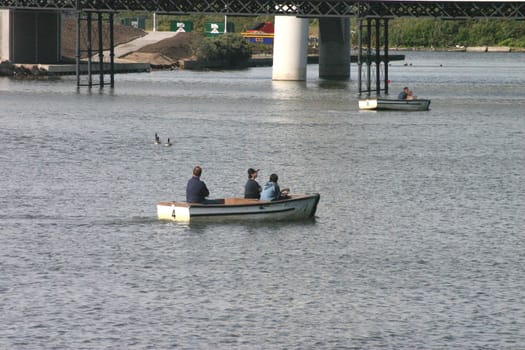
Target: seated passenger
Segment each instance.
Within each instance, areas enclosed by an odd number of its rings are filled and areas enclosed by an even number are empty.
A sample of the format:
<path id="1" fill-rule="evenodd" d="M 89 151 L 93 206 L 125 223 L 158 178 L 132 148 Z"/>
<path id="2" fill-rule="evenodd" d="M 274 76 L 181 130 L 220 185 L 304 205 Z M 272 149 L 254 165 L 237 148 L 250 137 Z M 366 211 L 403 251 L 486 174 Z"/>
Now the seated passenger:
<path id="1" fill-rule="evenodd" d="M 256 170 L 252 168 L 248 168 L 248 180 L 245 185 L 245 191 L 244 198 L 259 199 L 260 197 L 261 190 L 261 186 L 259 184 L 255 179 L 257 178 L 258 173 L 258 169 Z"/>
<path id="2" fill-rule="evenodd" d="M 209 196 L 209 191 L 206 185 L 200 178 L 203 169 L 199 166 L 195 166 L 193 170 L 193 174 L 192 178 L 188 181 L 186 191 L 186 201 L 189 203 L 215 204 L 221 204 L 222 202 L 221 200 L 207 199 L 205 197 Z"/>
<path id="3" fill-rule="evenodd" d="M 409 89 L 407 94 L 406 99 L 409 100 L 417 99 L 417 96 L 413 95 L 413 94 L 412 90 Z"/>
<path id="4" fill-rule="evenodd" d="M 407 97 L 409 93 L 409 91 L 410 91 L 408 87 L 404 87 L 402 91 L 399 93 L 398 98 L 398 99 L 403 100 L 407 99 Z"/>
<path id="5" fill-rule="evenodd" d="M 278 182 L 278 176 L 275 174 L 271 174 L 269 181 L 265 184 L 260 197 L 261 200 L 267 200 L 272 201 L 284 199 L 288 198 L 288 189 L 284 189 L 281 191 L 279 186 L 277 182 Z"/>

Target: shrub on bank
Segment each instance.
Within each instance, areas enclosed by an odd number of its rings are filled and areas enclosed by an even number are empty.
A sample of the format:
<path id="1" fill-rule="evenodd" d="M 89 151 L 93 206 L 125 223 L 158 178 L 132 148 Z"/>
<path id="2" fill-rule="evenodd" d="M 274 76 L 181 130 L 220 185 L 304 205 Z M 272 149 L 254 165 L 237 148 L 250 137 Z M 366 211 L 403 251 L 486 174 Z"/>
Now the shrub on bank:
<path id="1" fill-rule="evenodd" d="M 231 68 L 246 67 L 252 54 L 252 51 L 250 46 L 240 34 L 230 33 L 226 33 L 211 37 L 204 37 L 197 45 L 195 52 L 196 60 L 202 65 L 209 68 Z"/>

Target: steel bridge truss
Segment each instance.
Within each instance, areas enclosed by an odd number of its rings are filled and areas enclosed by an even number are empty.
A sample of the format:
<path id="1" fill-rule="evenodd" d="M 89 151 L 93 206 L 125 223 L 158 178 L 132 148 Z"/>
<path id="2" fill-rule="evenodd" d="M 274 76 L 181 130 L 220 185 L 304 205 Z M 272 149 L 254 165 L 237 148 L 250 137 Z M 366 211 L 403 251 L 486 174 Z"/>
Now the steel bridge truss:
<path id="1" fill-rule="evenodd" d="M 388 19 L 372 18 L 366 19 L 359 19 L 358 28 L 358 51 L 357 56 L 358 78 L 358 88 L 360 97 L 365 92 L 369 97 L 373 91 L 376 95 L 380 95 L 382 90 L 388 95 L 388 70 L 389 58 L 388 49 L 389 45 L 388 32 Z M 375 86 L 372 85 L 372 78 L 375 77 Z M 381 44 L 381 36 L 383 40 Z"/>
<path id="2" fill-rule="evenodd" d="M 401 17 L 427 17 L 449 19 L 488 18 L 525 19 L 525 1 L 473 1 L 469 2 L 459 1 L 400 1 L 376 0 L 368 1 L 336 0 L 281 1 L 271 0 L 0 0 L 0 8 L 9 9 L 19 9 L 98 12 L 117 12 L 124 11 L 147 12 L 156 12 L 160 14 L 221 14 L 235 16 L 286 15 L 315 18 L 326 17 L 390 18 Z"/>
<path id="3" fill-rule="evenodd" d="M 105 77 L 106 71 L 104 59 L 104 51 L 109 51 L 109 72 L 110 79 L 109 83 L 110 87 L 114 87 L 115 64 L 114 41 L 114 14 L 110 12 L 106 18 L 103 12 L 77 12 L 76 35 L 76 69 L 77 87 L 86 86 L 90 88 L 97 84 L 102 88 L 106 85 Z M 109 29 L 109 43 L 108 47 L 104 47 L 103 34 L 103 21 L 107 21 Z M 86 56 L 86 66 L 87 82 L 81 82 L 82 53 Z M 94 74 L 93 63 L 98 63 L 98 73 L 99 77 L 98 82 L 94 82 L 93 78 Z M 98 62 L 93 62 L 94 55 L 98 54 Z M 85 48 L 80 44 L 85 42 Z M 93 37 L 96 32 L 97 38 Z"/>

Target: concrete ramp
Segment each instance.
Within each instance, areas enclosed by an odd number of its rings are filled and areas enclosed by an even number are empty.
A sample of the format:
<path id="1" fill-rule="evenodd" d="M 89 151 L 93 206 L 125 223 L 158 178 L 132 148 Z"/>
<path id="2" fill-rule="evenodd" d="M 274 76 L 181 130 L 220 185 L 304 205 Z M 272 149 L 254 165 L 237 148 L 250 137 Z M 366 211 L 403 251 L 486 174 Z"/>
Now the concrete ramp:
<path id="1" fill-rule="evenodd" d="M 143 47 L 152 44 L 156 43 L 165 39 L 173 37 L 179 33 L 175 32 L 148 32 L 148 34 L 140 38 L 133 40 L 129 42 L 115 47 L 115 57 L 118 58 L 122 57 L 130 53 L 137 51 Z"/>

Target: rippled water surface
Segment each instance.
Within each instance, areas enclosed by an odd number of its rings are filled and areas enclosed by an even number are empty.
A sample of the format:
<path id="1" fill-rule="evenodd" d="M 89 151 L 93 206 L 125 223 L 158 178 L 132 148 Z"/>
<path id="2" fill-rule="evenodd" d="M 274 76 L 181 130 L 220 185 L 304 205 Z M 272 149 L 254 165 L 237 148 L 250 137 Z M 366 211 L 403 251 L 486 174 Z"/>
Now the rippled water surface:
<path id="1" fill-rule="evenodd" d="M 0 349 L 521 349 L 525 343 L 525 58 L 524 54 L 406 53 L 406 62 L 393 62 L 390 68 L 391 89 L 395 94 L 405 85 L 412 87 L 417 95 L 433 99 L 430 112 L 361 112 L 357 110 L 356 67 L 349 82 L 319 81 L 316 66 L 309 66 L 307 82 L 271 82 L 271 67 L 231 72 L 160 72 L 116 76 L 116 89 L 76 89 L 74 77 L 45 81 L 15 81 L 0 77 Z M 281 184 L 296 193 L 319 192 L 321 197 L 315 222 L 296 223 L 183 225 L 156 220 L 155 202 L 184 198 L 185 184 L 195 163 L 204 167 L 203 177 L 214 197 L 242 195 L 248 167 L 261 168 L 259 182 L 264 183 L 273 171 L 279 174 Z M 154 133 L 171 138 L 173 147 L 153 145 Z"/>

